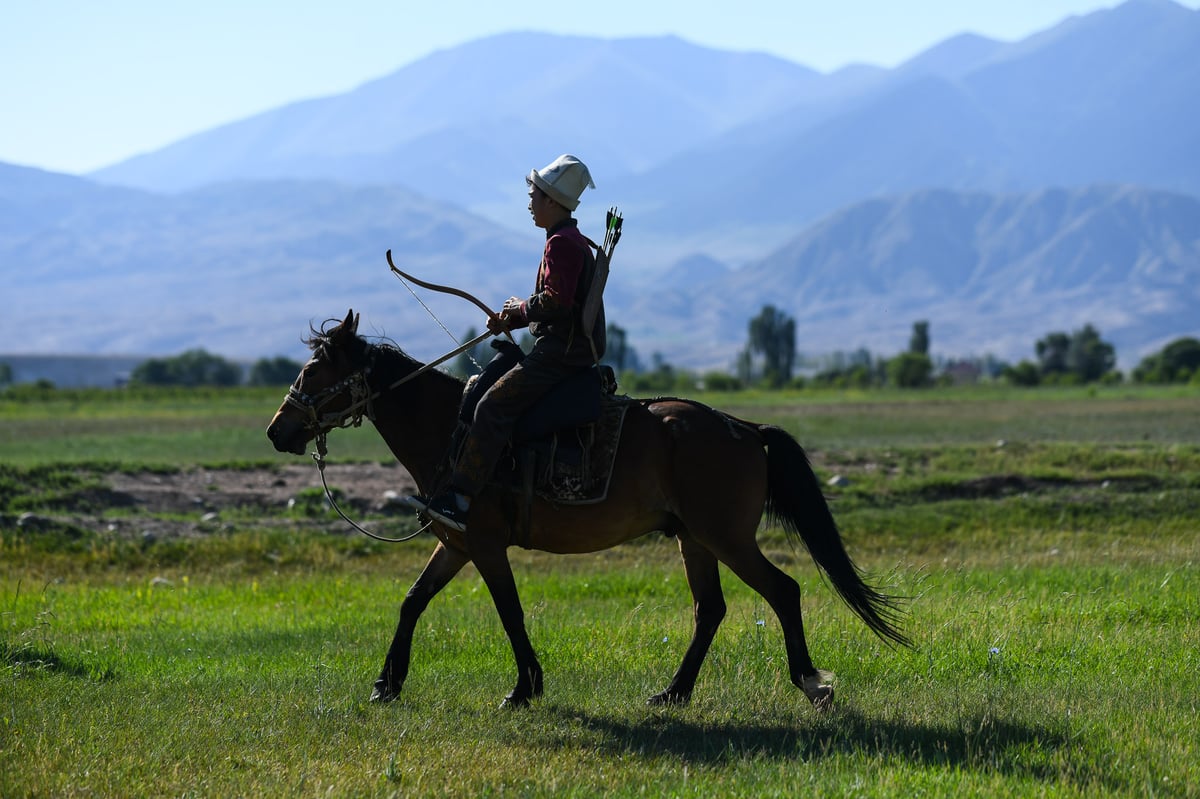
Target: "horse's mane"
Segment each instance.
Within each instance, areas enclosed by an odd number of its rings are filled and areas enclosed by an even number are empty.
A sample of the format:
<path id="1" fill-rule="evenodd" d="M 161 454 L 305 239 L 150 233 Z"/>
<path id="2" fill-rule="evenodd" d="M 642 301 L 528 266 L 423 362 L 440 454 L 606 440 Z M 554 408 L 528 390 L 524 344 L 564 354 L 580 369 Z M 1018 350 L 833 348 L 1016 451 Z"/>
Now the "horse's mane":
<path id="1" fill-rule="evenodd" d="M 318 329 L 310 323 L 310 335 L 301 341 L 313 352 L 332 345 L 335 334 L 339 332 L 342 324 L 342 320 L 331 318 L 325 320 Z M 390 351 L 399 357 L 414 364 L 420 365 L 418 361 L 410 356 L 392 339 L 385 337 L 376 337 L 369 339 L 356 333 L 353 338 L 357 342 Z"/>
<path id="2" fill-rule="evenodd" d="M 361 346 L 363 353 L 370 346 L 383 353 L 385 360 L 393 362 L 393 366 L 402 373 L 422 367 L 421 362 L 409 355 L 393 340 L 383 336 L 368 338 L 357 333 L 353 334 L 353 341 Z M 325 320 L 318 329 L 310 323 L 310 335 L 301 341 L 314 353 L 334 346 L 334 337 L 340 331 L 343 320 L 332 318 Z M 435 369 L 430 372 L 461 384 L 463 382 L 458 378 Z"/>

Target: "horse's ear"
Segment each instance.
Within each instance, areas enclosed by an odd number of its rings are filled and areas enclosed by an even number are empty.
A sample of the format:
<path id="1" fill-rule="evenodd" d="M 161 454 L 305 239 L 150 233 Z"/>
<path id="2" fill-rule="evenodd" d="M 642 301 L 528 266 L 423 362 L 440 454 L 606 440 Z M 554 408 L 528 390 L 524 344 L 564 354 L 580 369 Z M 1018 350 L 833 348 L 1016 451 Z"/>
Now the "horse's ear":
<path id="1" fill-rule="evenodd" d="M 342 324 L 342 331 L 350 335 L 356 335 L 359 320 L 359 316 L 354 313 L 352 309 L 349 309 L 346 317 Z"/>

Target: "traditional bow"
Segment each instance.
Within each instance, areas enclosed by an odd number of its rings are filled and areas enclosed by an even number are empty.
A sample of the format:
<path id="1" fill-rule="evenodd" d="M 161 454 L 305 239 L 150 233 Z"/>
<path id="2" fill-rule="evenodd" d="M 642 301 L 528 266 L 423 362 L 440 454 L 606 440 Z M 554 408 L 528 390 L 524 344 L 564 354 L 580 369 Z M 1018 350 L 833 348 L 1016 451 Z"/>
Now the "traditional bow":
<path id="1" fill-rule="evenodd" d="M 391 270 L 402 278 L 410 281 L 423 288 L 460 297 L 471 302 L 485 312 L 489 318 L 495 320 L 504 330 L 505 335 L 515 344 L 515 340 L 511 332 L 498 314 L 482 301 L 473 295 L 461 289 L 432 283 L 421 280 L 399 269 L 394 263 L 390 248 L 386 253 L 386 258 Z"/>

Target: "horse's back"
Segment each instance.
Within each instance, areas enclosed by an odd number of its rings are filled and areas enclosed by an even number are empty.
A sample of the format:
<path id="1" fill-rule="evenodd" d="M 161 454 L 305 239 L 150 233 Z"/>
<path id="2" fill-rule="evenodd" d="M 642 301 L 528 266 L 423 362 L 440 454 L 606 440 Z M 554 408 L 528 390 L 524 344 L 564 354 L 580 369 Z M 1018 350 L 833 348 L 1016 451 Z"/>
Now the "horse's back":
<path id="1" fill-rule="evenodd" d="M 766 461 L 757 428 L 695 402 L 671 399 L 639 401 L 631 405 L 625 416 L 607 498 L 598 504 L 578 506 L 555 506 L 540 501 L 534 515 L 530 541 L 532 548 L 555 552 L 595 552 L 653 531 L 676 533 L 695 526 L 698 519 L 724 520 L 754 527 L 765 501 Z"/>
<path id="2" fill-rule="evenodd" d="M 647 412 L 656 419 L 665 430 L 674 449 L 685 457 L 698 457 L 706 463 L 720 457 L 732 457 L 739 460 L 734 466 L 741 466 L 740 459 L 747 458 L 757 460 L 761 458 L 763 442 L 757 426 L 735 418 L 697 402 L 681 399 L 664 399 L 649 402 L 646 406 Z"/>
<path id="3" fill-rule="evenodd" d="M 667 431 L 671 449 L 668 499 L 671 512 L 695 533 L 699 528 L 713 526 L 720 528 L 736 527 L 753 529 L 761 516 L 767 493 L 767 461 L 758 427 L 698 403 L 685 400 L 664 400 L 651 404 L 648 410 Z"/>

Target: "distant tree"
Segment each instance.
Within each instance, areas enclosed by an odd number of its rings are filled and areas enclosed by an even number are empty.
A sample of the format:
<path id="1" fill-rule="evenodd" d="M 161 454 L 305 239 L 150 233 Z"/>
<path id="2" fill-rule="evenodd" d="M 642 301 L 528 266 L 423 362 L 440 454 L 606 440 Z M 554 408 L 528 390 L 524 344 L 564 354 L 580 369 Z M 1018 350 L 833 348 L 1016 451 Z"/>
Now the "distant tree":
<path id="1" fill-rule="evenodd" d="M 159 385 L 175 385 L 177 381 L 172 365 L 167 359 L 156 359 L 144 361 L 132 370 L 130 377 L 130 384 Z"/>
<path id="2" fill-rule="evenodd" d="M 450 371 L 463 378 L 479 373 L 495 354 L 487 339 L 459 354 L 452 363 Z M 473 327 L 469 327 L 461 339 L 459 344 L 464 344 L 478 336 L 479 332 Z"/>
<path id="3" fill-rule="evenodd" d="M 628 342 L 627 330 L 611 322 L 606 326 L 606 351 L 603 362 L 609 365 L 619 374 L 637 368 L 637 358 L 636 351 Z"/>
<path id="4" fill-rule="evenodd" d="M 913 324 L 913 329 L 909 344 L 908 352 L 920 355 L 928 356 L 930 343 L 929 332 L 929 321 L 918 321 Z"/>
<path id="5" fill-rule="evenodd" d="M 859 365 L 853 366 L 842 375 L 839 381 L 839 387 L 859 389 L 868 389 L 874 385 L 878 385 L 878 379 L 876 374 L 869 365 Z"/>
<path id="6" fill-rule="evenodd" d="M 1015 366 L 1005 367 L 1000 374 L 1003 378 L 1013 385 L 1030 387 L 1039 385 L 1041 381 L 1041 373 L 1037 365 L 1028 360 L 1024 360 Z"/>
<path id="7" fill-rule="evenodd" d="M 825 370 L 813 376 L 811 383 L 818 387 L 866 389 L 879 384 L 879 378 L 877 372 L 868 364 L 857 363 L 857 364 L 841 368 Z"/>
<path id="8" fill-rule="evenodd" d="M 1039 371 L 1043 375 L 1067 373 L 1068 369 L 1068 363 L 1067 359 L 1070 346 L 1070 337 L 1064 332 L 1053 332 L 1036 342 L 1035 350 L 1038 360 Z"/>
<path id="9" fill-rule="evenodd" d="M 918 388 L 930 385 L 933 366 L 931 359 L 925 354 L 911 351 L 899 355 L 887 361 L 887 373 L 889 381 L 896 386 L 903 388 Z"/>
<path id="10" fill-rule="evenodd" d="M 819 370 L 806 383 L 816 387 L 853 388 L 867 388 L 883 385 L 887 377 L 887 360 L 873 356 L 869 349 L 864 347 L 851 352 L 835 351 L 819 358 Z"/>
<path id="11" fill-rule="evenodd" d="M 743 384 L 739 378 L 726 372 L 716 371 L 710 371 L 703 374 L 701 378 L 704 390 L 711 391 L 728 392 L 739 391 L 743 389 Z"/>
<path id="12" fill-rule="evenodd" d="M 1194 381 L 1200 373 L 1200 341 L 1189 336 L 1172 341 L 1159 352 L 1144 358 L 1134 370 L 1132 376 L 1135 381 L 1146 383 L 1169 383 Z"/>
<path id="13" fill-rule="evenodd" d="M 785 313 L 768 304 L 749 322 L 749 351 L 763 356 L 764 364 L 764 378 L 769 384 L 779 386 L 791 380 L 796 351 L 794 320 Z"/>
<path id="14" fill-rule="evenodd" d="M 753 355 L 748 347 L 740 351 L 735 362 L 735 373 L 741 383 L 745 385 L 751 384 L 753 380 Z"/>
<path id="15" fill-rule="evenodd" d="M 242 378 L 241 366 L 201 349 L 194 349 L 177 356 L 161 359 L 151 359 L 140 364 L 132 371 L 130 378 L 131 384 L 185 386 L 231 386 L 239 384 Z"/>
<path id="16" fill-rule="evenodd" d="M 251 367 L 248 378 L 248 383 L 253 386 L 285 386 L 291 384 L 296 378 L 302 367 L 300 363 L 286 357 L 278 356 L 270 359 L 265 358 L 257 360 Z"/>
<path id="17" fill-rule="evenodd" d="M 669 392 L 681 385 L 694 384 L 695 380 L 689 373 L 679 371 L 665 360 L 664 356 L 658 352 L 654 352 L 651 357 L 651 370 L 633 375 L 626 373 L 630 378 L 629 383 L 631 389 L 637 393 L 660 393 Z"/>
<path id="18" fill-rule="evenodd" d="M 53 395 L 57 390 L 56 384 L 50 379 L 42 377 L 33 381 L 10 385 L 4 388 L 4 396 L 19 402 L 43 401 Z"/>
<path id="19" fill-rule="evenodd" d="M 5 386 L 11 384 L 13 380 L 13 371 L 10 365 L 7 363 L 0 362 L 0 386 Z"/>
<path id="20" fill-rule="evenodd" d="M 1069 371 L 1079 377 L 1082 382 L 1089 383 L 1097 381 L 1113 370 L 1116 364 L 1115 348 L 1109 343 L 1101 340 L 1099 332 L 1088 323 L 1083 329 L 1076 331 L 1071 337 L 1067 353 L 1067 366 Z"/>
<path id="21" fill-rule="evenodd" d="M 1069 335 L 1064 332 L 1053 332 L 1037 342 L 1035 348 L 1038 359 L 1038 367 L 1042 378 L 1061 383 L 1076 382 L 1096 382 L 1115 367 L 1116 355 L 1114 347 L 1101 339 L 1099 332 L 1089 323 L 1082 328 Z"/>

